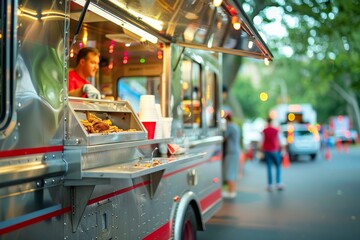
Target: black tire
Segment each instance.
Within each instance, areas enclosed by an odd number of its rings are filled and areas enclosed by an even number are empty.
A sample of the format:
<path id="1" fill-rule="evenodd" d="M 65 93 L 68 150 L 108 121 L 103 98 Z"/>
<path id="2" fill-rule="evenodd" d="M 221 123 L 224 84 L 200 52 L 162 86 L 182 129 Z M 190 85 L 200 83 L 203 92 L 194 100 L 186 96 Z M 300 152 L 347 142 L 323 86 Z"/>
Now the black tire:
<path id="1" fill-rule="evenodd" d="M 311 154 L 310 156 L 312 161 L 314 161 L 316 158 L 316 154 Z"/>
<path id="2" fill-rule="evenodd" d="M 192 206 L 189 205 L 187 208 L 184 219 L 182 225 L 182 227 L 181 240 L 196 240 L 196 234 L 197 226 L 195 213 L 192 207 Z"/>

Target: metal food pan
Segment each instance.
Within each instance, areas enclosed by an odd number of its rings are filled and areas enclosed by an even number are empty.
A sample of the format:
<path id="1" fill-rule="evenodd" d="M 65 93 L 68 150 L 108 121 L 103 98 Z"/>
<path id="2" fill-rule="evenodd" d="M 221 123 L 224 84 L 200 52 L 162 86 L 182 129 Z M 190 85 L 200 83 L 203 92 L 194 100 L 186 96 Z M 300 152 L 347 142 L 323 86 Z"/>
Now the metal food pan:
<path id="1" fill-rule="evenodd" d="M 69 101 L 69 110 L 67 142 L 68 145 L 93 145 L 110 143 L 141 140 L 147 139 L 147 133 L 137 116 L 134 112 L 129 102 L 125 101 L 92 100 L 77 98 L 71 98 Z M 123 130 L 122 132 L 102 133 L 89 133 L 81 122 L 87 119 L 87 112 L 103 120 L 110 119 L 113 125 Z M 132 131 L 128 130 L 132 129 Z"/>

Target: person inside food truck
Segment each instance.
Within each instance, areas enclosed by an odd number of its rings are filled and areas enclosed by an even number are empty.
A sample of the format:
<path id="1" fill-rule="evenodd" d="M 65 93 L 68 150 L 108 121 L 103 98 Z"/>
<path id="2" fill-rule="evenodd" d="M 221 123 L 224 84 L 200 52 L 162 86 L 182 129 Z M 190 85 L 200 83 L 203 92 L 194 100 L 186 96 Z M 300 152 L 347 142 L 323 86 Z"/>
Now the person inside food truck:
<path id="1" fill-rule="evenodd" d="M 87 47 L 80 49 L 76 59 L 76 68 L 68 72 L 69 73 L 68 96 L 80 97 L 84 97 L 96 99 L 100 99 L 101 95 L 99 91 L 86 79 L 90 77 L 94 77 L 96 73 L 99 68 L 100 57 L 100 53 L 97 48 Z"/>

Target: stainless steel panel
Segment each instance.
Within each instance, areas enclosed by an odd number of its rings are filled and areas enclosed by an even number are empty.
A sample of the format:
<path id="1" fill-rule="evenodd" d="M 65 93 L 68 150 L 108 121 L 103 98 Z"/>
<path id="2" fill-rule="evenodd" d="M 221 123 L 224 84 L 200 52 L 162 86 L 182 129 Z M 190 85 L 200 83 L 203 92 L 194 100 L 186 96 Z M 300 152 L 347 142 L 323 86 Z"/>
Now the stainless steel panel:
<path id="1" fill-rule="evenodd" d="M 216 51 L 242 56 L 258 58 L 263 58 L 267 57 L 271 60 L 273 56 L 271 52 L 254 26 L 238 2 L 233 0 L 224 1 L 222 5 L 218 7 L 214 7 L 211 1 L 196 0 L 190 1 L 181 0 L 175 1 L 171 0 L 161 1 L 141 1 L 113 0 L 114 5 L 111 7 L 116 16 L 121 16 L 122 19 L 143 29 L 157 37 L 166 43 L 175 42 L 184 46 L 201 49 L 210 49 Z M 238 18 L 242 25 L 240 30 L 233 29 L 232 24 L 232 18 L 233 16 Z M 105 10 L 110 9 L 109 4 L 105 1 L 99 1 L 96 5 Z M 253 40 L 255 44 L 250 49 L 248 46 L 248 40 Z M 89 21 L 94 21 L 95 17 L 89 18 Z"/>
<path id="2" fill-rule="evenodd" d="M 61 203 L 63 194 L 63 190 L 61 186 L 47 187 L 40 187 L 31 183 L 21 185 L 17 185 L 13 187 L 16 194 L 0 194 L 0 201 L 1 210 L 0 219 L 0 229 L 5 227 L 32 221 L 40 216 L 53 213 L 55 211 L 59 211 L 62 207 Z M 24 228 L 20 228 L 21 231 L 13 231 L 5 235 L 0 234 L 0 239 L 44 239 L 44 236 L 52 234 L 53 238 L 51 239 L 63 239 L 63 216 L 60 215 L 52 218 L 47 221 L 41 221 Z M 8 187 L 7 190 L 10 190 L 12 187 Z"/>
<path id="3" fill-rule="evenodd" d="M 51 176 L 62 176 L 66 170 L 66 166 L 62 159 L 61 153 L 56 153 L 58 154 L 53 154 L 53 158 L 45 161 L 40 160 L 44 156 L 40 155 L 21 157 L 17 157 L 10 161 L 3 162 L 7 164 L 0 164 L 0 187 L 9 186 L 17 184 L 24 183 L 31 181 L 34 179 L 42 179 Z"/>

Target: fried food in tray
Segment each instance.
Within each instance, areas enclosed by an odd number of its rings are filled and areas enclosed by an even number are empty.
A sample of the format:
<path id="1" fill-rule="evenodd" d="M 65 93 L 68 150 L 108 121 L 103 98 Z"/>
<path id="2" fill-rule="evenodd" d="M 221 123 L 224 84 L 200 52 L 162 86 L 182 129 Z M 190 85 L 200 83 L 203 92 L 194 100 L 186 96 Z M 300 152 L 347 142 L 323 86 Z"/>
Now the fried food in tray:
<path id="1" fill-rule="evenodd" d="M 125 130 L 118 127 L 114 125 L 110 119 L 107 119 L 103 120 L 95 115 L 89 112 L 86 112 L 86 119 L 82 120 L 81 121 L 81 122 L 85 128 L 88 133 L 98 133 L 105 134 L 123 132 L 133 132 L 138 131 L 135 129 L 131 129 Z"/>

